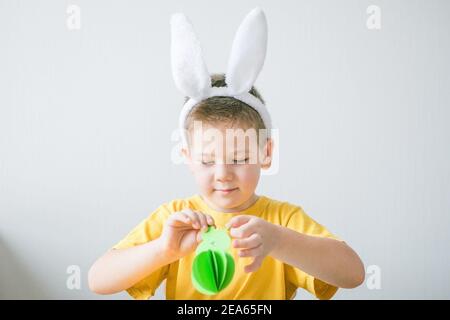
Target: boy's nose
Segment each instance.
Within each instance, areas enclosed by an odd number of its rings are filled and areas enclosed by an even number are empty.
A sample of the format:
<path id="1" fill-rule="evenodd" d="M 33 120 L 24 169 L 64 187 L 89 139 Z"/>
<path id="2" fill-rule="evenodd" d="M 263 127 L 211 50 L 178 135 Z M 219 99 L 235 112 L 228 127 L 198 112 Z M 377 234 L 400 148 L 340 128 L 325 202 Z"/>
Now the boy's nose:
<path id="1" fill-rule="evenodd" d="M 232 172 L 229 164 L 216 164 L 215 169 L 215 174 L 216 180 L 221 181 L 226 181 L 231 180 L 232 176 Z"/>

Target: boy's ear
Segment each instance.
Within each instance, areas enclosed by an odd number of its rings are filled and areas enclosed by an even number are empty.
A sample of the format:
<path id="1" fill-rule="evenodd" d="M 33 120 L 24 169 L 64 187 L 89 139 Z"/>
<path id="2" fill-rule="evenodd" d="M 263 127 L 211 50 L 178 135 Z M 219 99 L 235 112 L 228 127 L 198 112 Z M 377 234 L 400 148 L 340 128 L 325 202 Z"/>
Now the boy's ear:
<path id="1" fill-rule="evenodd" d="M 272 161 L 272 157 L 273 153 L 274 142 L 272 138 L 268 138 L 262 152 L 261 164 L 261 168 L 265 170 L 269 169 L 271 165 Z"/>
<path id="2" fill-rule="evenodd" d="M 190 155 L 189 148 L 187 147 L 182 147 L 181 152 L 182 155 L 184 159 L 184 163 L 188 165 L 190 171 L 192 172 L 192 160 Z"/>

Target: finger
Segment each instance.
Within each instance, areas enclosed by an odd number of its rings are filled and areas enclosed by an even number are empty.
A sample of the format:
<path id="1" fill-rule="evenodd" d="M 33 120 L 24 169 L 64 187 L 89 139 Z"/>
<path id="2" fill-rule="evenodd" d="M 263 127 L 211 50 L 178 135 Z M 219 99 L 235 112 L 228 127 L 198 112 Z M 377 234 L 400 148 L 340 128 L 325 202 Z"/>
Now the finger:
<path id="1" fill-rule="evenodd" d="M 197 212 L 196 210 L 195 215 L 196 213 L 200 221 L 202 231 L 203 230 L 204 230 L 208 228 L 208 224 L 206 218 L 206 216 L 201 212 Z"/>
<path id="2" fill-rule="evenodd" d="M 196 213 L 190 210 L 186 210 L 182 212 L 187 215 L 191 221 L 192 225 L 195 229 L 200 229 L 201 227 L 201 223 Z"/>
<path id="3" fill-rule="evenodd" d="M 208 215 L 206 215 L 207 221 L 209 225 L 214 226 L 215 226 L 215 222 L 212 216 Z"/>
<path id="4" fill-rule="evenodd" d="M 252 217 L 253 216 L 248 215 L 238 215 L 240 216 L 236 216 L 230 219 L 226 226 L 227 229 L 232 228 L 236 228 L 248 222 Z"/>
<path id="5" fill-rule="evenodd" d="M 197 232 L 196 239 L 198 243 L 202 241 L 203 237 L 202 239 L 202 234 L 204 233 L 201 232 Z"/>
<path id="6" fill-rule="evenodd" d="M 252 263 L 244 267 L 244 271 L 247 273 L 254 272 L 258 270 L 261 266 L 262 262 L 264 258 L 263 256 L 259 256 L 255 258 Z"/>
<path id="7" fill-rule="evenodd" d="M 239 257 L 256 257 L 262 255 L 263 251 L 263 247 L 262 244 L 257 247 L 249 249 L 241 250 L 239 252 Z"/>
<path id="8" fill-rule="evenodd" d="M 184 213 L 185 212 L 180 212 L 179 215 L 176 216 L 180 218 L 178 219 L 180 219 L 184 222 L 188 223 L 189 225 L 191 222 L 189 216 Z"/>
<path id="9" fill-rule="evenodd" d="M 230 235 L 234 238 L 239 238 L 241 239 L 249 237 L 251 234 L 255 233 L 255 226 L 251 221 L 237 228 L 231 228 L 230 231 Z"/>
<path id="10" fill-rule="evenodd" d="M 262 242 L 262 238 L 258 233 L 254 233 L 247 238 L 241 239 L 237 239 L 233 240 L 233 247 L 236 248 L 244 248 L 248 249 L 258 247 Z"/>
<path id="11" fill-rule="evenodd" d="M 168 223 L 170 224 L 179 223 L 181 222 L 182 224 L 191 225 L 191 222 L 188 216 L 181 212 L 177 212 L 169 216 Z"/>

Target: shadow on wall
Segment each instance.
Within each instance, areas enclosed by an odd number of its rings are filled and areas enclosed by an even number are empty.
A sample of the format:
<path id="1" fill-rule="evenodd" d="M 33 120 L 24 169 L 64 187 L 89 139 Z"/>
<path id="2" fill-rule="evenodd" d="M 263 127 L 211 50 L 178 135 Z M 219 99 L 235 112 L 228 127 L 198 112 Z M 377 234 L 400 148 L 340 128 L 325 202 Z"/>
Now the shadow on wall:
<path id="1" fill-rule="evenodd" d="M 10 250 L 3 238 L 0 236 L 0 259 L 1 263 L 0 272 L 0 299 L 48 299 L 45 293 L 45 289 L 33 276 L 33 270 L 22 263 L 18 257 L 14 255 L 14 251 Z"/>

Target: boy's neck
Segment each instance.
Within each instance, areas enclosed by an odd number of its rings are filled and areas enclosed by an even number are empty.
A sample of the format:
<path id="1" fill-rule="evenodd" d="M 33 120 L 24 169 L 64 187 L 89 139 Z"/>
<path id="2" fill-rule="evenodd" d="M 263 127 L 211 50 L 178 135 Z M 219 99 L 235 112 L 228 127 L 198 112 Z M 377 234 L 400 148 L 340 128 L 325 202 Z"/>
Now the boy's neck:
<path id="1" fill-rule="evenodd" d="M 221 208 L 216 206 L 212 203 L 207 200 L 206 198 L 201 195 L 200 196 L 205 203 L 213 210 L 222 212 L 227 213 L 239 212 L 245 210 L 253 205 L 259 198 L 259 196 L 254 193 L 250 198 L 239 206 L 238 207 L 230 208 Z"/>

